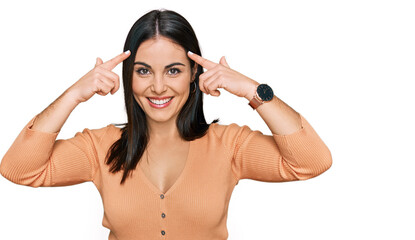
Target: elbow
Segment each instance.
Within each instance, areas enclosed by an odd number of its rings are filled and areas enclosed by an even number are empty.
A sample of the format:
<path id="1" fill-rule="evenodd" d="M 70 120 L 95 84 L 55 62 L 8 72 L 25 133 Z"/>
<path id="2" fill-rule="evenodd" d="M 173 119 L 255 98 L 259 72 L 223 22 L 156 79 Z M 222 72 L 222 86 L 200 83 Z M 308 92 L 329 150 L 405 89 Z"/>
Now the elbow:
<path id="1" fill-rule="evenodd" d="M 317 171 L 317 176 L 320 175 L 325 172 L 329 169 L 331 168 L 333 161 L 332 163 L 332 159 L 331 155 L 328 155 L 326 158 L 321 161 L 321 165 L 318 172 Z"/>
<path id="2" fill-rule="evenodd" d="M 310 179 L 318 176 L 322 174 L 328 170 L 329 169 L 330 169 L 333 163 L 332 158 L 330 151 L 328 151 L 324 154 L 322 154 L 314 160 L 312 165 L 311 168 L 310 174 L 308 175 L 306 179 Z"/>
<path id="3" fill-rule="evenodd" d="M 331 168 L 332 164 L 333 164 L 332 157 L 330 150 L 327 148 L 326 152 L 322 157 L 323 160 L 322 161 L 324 169 L 321 173 L 325 172 L 326 171 Z"/>
<path id="4" fill-rule="evenodd" d="M 25 179 L 20 177 L 20 178 L 16 176 L 11 175 L 8 173 L 1 171 L 0 172 L 0 173 L 3 177 L 11 182 L 16 184 L 19 185 L 31 187 L 36 188 L 42 186 L 39 183 L 30 179 Z"/>
<path id="5" fill-rule="evenodd" d="M 6 179 L 14 183 L 17 183 L 16 179 L 14 178 L 13 177 L 9 168 L 8 169 L 5 163 L 5 159 L 3 158 L 2 162 L 0 164 L 0 175 L 1 175 Z"/>
<path id="6" fill-rule="evenodd" d="M 45 171 L 39 174 L 38 174 L 31 176 L 27 175 L 29 174 L 19 173 L 17 169 L 6 165 L 4 161 L 3 160 L 0 164 L 0 173 L 3 177 L 11 182 L 19 185 L 32 187 L 36 188 L 41 186 L 44 184 L 45 176 Z"/>
<path id="7" fill-rule="evenodd" d="M 11 182 L 16 184 L 18 185 L 31 187 L 36 188 L 43 186 L 44 185 L 40 182 L 32 179 L 28 179 L 15 177 L 10 176 L 6 174 L 1 173 L 2 176 Z"/>
<path id="8" fill-rule="evenodd" d="M 295 169 L 296 168 L 292 169 L 295 171 L 295 176 L 297 180 L 306 180 L 317 177 L 318 176 L 330 169 L 332 165 L 332 158 L 330 152 L 328 151 L 327 153 L 318 155 L 313 157 L 310 157 L 306 164 L 299 168 Z"/>
<path id="9" fill-rule="evenodd" d="M 16 176 L 17 175 L 12 174 L 12 173 L 9 169 L 5 169 L 3 164 L 1 164 L 0 167 L 0 173 L 3 177 L 11 182 L 12 182 L 19 185 L 23 185 Z"/>

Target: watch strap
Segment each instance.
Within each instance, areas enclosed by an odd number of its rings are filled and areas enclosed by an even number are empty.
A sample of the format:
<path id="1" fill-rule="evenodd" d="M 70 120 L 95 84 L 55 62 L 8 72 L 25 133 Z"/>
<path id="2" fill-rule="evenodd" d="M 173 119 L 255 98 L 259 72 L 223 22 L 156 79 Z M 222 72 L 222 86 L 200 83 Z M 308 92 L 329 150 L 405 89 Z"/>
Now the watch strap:
<path id="1" fill-rule="evenodd" d="M 258 107 L 263 104 L 263 101 L 258 100 L 256 96 L 256 93 L 254 96 L 249 103 L 249 104 L 254 110 Z"/>

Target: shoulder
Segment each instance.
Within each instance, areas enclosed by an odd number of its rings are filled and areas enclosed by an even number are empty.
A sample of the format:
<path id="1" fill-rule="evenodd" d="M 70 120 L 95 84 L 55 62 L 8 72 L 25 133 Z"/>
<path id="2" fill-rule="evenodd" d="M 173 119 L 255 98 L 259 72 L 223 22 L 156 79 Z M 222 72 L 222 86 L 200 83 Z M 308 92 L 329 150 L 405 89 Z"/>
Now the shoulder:
<path id="1" fill-rule="evenodd" d="M 212 123 L 214 124 L 211 124 L 210 129 L 211 129 L 213 134 L 214 134 L 224 143 L 230 143 L 235 141 L 236 139 L 245 138 L 252 132 L 253 132 L 247 125 L 243 125 L 241 126 L 235 123 L 227 124 L 229 125 L 224 125 L 216 123 Z"/>
<path id="2" fill-rule="evenodd" d="M 89 138 L 94 142 L 100 144 L 98 143 L 109 142 L 113 142 L 117 140 L 121 137 L 121 128 L 117 127 L 116 126 L 112 124 L 108 124 L 107 126 L 99 128 L 86 128 L 81 132 L 76 133 L 75 137 L 79 136 L 83 136 L 85 138 Z"/>
<path id="3" fill-rule="evenodd" d="M 103 137 L 106 138 L 117 140 L 121 137 L 122 131 L 122 127 L 115 126 L 114 124 L 108 124 L 106 127 L 102 128 L 102 131 L 105 131 L 105 133 Z"/>

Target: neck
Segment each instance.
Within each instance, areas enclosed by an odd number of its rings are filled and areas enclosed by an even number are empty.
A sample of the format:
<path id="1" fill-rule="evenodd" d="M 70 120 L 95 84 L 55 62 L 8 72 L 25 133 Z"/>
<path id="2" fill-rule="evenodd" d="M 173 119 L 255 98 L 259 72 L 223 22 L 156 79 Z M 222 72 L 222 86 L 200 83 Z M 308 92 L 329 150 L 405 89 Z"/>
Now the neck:
<path id="1" fill-rule="evenodd" d="M 176 125 L 175 119 L 165 122 L 163 122 L 147 121 L 148 124 L 150 141 L 154 142 L 173 141 L 180 141 L 182 140 L 179 133 L 178 129 Z"/>

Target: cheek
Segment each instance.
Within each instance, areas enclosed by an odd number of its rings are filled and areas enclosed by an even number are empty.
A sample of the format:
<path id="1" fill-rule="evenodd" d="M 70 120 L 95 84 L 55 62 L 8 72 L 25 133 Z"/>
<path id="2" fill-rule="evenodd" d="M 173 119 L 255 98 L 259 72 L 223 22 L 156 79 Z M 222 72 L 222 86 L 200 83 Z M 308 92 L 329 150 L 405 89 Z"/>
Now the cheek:
<path id="1" fill-rule="evenodd" d="M 181 90 L 182 93 L 183 91 L 183 93 L 187 91 L 189 91 L 191 81 L 191 77 L 190 74 L 187 74 L 185 75 L 181 78 L 179 79 L 181 80 L 177 81 L 177 88 Z"/>
<path id="2" fill-rule="evenodd" d="M 143 83 L 138 80 L 140 79 L 133 78 L 132 83 L 132 90 L 135 95 L 142 95 L 144 90 L 144 88 Z"/>
<path id="3" fill-rule="evenodd" d="M 141 83 L 140 85 L 137 79 L 136 81 L 133 77 L 132 85 L 133 97 L 138 104 L 143 110 L 142 100 L 138 97 L 143 96 L 143 87 Z"/>
<path id="4" fill-rule="evenodd" d="M 186 81 L 181 81 L 178 87 L 176 88 L 180 89 L 180 92 L 184 93 L 188 91 L 189 91 L 190 83 Z"/>

